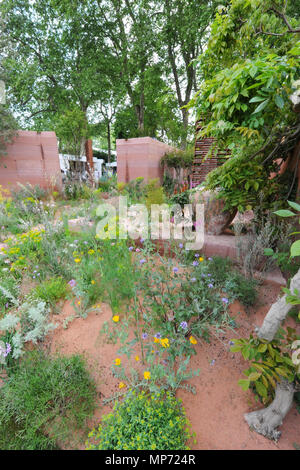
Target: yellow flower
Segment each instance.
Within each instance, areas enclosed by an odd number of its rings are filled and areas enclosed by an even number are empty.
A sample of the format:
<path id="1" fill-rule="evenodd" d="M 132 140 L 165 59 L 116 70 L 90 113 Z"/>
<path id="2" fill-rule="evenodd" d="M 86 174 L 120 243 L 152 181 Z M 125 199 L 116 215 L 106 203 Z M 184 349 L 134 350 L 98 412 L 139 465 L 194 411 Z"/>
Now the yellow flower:
<path id="1" fill-rule="evenodd" d="M 81 303 L 81 301 L 78 301 L 77 304 L 80 305 Z"/>
<path id="2" fill-rule="evenodd" d="M 80 258 L 76 258 L 73 260 L 77 263 L 80 263 L 81 261 L 81 259 Z"/>
<path id="3" fill-rule="evenodd" d="M 201 257 L 199 259 L 200 262 L 204 261 L 204 259 L 205 258 Z"/>
<path id="4" fill-rule="evenodd" d="M 193 345 L 197 344 L 197 340 L 192 336 L 191 335 L 190 340 L 191 344 L 195 344 Z"/>
<path id="5" fill-rule="evenodd" d="M 154 342 L 156 343 L 160 343 L 160 339 L 155 337 L 154 338 Z"/>
<path id="6" fill-rule="evenodd" d="M 151 373 L 149 371 L 145 371 L 144 374 L 144 378 L 147 380 L 149 380 L 151 376 Z"/>
<path id="7" fill-rule="evenodd" d="M 92 280 L 91 283 L 93 286 L 95 284 L 95 280 Z"/>
<path id="8" fill-rule="evenodd" d="M 135 361 L 137 361 L 137 363 L 140 359 L 138 355 L 135 356 Z"/>
<path id="9" fill-rule="evenodd" d="M 119 366 L 121 363 L 121 359 L 120 358 L 116 358 L 115 361 L 115 365 Z"/>
<path id="10" fill-rule="evenodd" d="M 113 316 L 112 320 L 115 322 L 118 322 L 119 321 L 119 317 L 120 316 L 117 315 Z"/>
<path id="11" fill-rule="evenodd" d="M 125 387 L 126 387 L 125 383 L 121 382 L 119 384 L 119 389 L 121 389 Z"/>
<path id="12" fill-rule="evenodd" d="M 92 249 L 89 249 L 88 252 L 88 254 L 92 255 L 93 254 L 96 252 Z"/>
<path id="13" fill-rule="evenodd" d="M 168 338 L 164 338 L 163 340 L 162 338 L 160 342 L 163 347 L 166 348 L 170 346 L 169 343 L 169 342 Z"/>

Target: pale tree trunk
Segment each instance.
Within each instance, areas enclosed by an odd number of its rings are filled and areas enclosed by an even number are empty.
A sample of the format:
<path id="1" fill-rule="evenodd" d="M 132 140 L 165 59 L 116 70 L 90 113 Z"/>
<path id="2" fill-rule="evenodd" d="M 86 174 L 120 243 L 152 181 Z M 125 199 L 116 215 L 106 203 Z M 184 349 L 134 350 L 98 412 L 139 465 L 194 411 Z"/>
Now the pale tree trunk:
<path id="1" fill-rule="evenodd" d="M 282 378 L 282 381 L 277 384 L 274 401 L 266 408 L 246 414 L 245 413 L 245 418 L 251 430 L 255 431 L 270 439 L 277 441 L 281 435 L 281 431 L 276 430 L 283 422 L 283 420 L 292 406 L 295 389 L 295 385 Z"/>
<path id="2" fill-rule="evenodd" d="M 282 424 L 285 417 L 291 408 L 295 391 L 295 383 L 289 383 L 286 379 L 282 378 L 281 382 L 277 383 L 274 401 L 266 408 L 253 412 L 245 414 L 244 416 L 250 428 L 270 439 L 277 441 L 282 433 L 276 429 Z M 286 317 L 288 313 L 293 307 L 293 305 L 286 303 L 286 295 L 280 298 L 272 305 L 267 314 L 260 329 L 257 329 L 257 334 L 259 338 L 271 342 L 274 338 L 276 333 L 282 322 Z M 290 288 L 293 295 L 295 289 L 300 290 L 300 268 L 295 276 L 291 279 Z"/>

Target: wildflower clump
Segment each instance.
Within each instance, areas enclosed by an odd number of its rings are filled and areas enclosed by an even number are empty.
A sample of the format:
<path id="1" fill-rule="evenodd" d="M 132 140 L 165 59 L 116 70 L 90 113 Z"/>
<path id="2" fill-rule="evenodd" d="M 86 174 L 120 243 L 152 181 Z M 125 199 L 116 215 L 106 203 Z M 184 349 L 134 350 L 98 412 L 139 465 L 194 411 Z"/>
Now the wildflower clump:
<path id="1" fill-rule="evenodd" d="M 186 444 L 191 435 L 189 431 L 189 424 L 180 401 L 175 398 L 170 392 L 165 393 L 149 394 L 144 391 L 137 393 L 134 391 L 130 390 L 125 400 L 121 402 L 116 402 L 113 409 L 113 413 L 103 416 L 102 421 L 98 428 L 90 432 L 87 444 L 87 450 L 184 450 L 189 449 Z"/>

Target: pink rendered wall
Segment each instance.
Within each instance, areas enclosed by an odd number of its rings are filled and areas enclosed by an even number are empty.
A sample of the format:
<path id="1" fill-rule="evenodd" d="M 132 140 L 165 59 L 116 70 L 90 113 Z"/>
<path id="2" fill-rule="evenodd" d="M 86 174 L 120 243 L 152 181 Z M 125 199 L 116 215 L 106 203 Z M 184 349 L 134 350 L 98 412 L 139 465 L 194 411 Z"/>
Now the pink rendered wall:
<path id="1" fill-rule="evenodd" d="M 168 151 L 174 150 L 172 147 L 149 137 L 139 137 L 141 138 L 119 139 L 116 140 L 117 159 L 117 174 L 118 182 L 128 182 L 142 176 L 147 183 L 150 179 L 159 178 L 162 183 L 163 176 L 163 169 L 160 165 L 160 158 Z"/>
<path id="2" fill-rule="evenodd" d="M 58 151 L 57 140 L 55 132 L 44 132 L 38 133 L 34 131 L 18 131 L 12 143 L 6 146 L 6 154 L 0 157 L 0 185 L 9 188 L 18 188 L 18 183 L 24 184 L 29 183 L 33 185 L 39 185 L 45 188 L 50 187 L 62 188 L 62 180 Z"/>

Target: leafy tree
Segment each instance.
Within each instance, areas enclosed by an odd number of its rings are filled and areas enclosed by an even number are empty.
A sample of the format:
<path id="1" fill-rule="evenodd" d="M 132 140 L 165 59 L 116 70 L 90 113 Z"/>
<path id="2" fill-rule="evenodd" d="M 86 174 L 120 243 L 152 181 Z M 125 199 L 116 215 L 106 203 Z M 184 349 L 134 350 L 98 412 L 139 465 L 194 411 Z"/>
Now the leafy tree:
<path id="1" fill-rule="evenodd" d="M 293 171 L 290 185 L 286 191 L 286 198 L 289 197 L 295 183 L 300 149 L 296 148 L 300 133 L 299 117 L 294 111 L 291 95 L 296 89 L 300 70 L 299 65 L 300 45 L 294 33 L 298 31 L 297 20 L 286 15 L 287 2 L 252 0 L 245 1 L 232 0 L 230 7 L 219 7 L 215 20 L 211 28 L 211 35 L 206 52 L 198 59 L 204 80 L 190 104 L 195 107 L 198 117 L 203 123 L 200 136 L 216 136 L 220 146 L 231 149 L 232 157 L 229 161 L 210 174 L 207 185 L 211 188 L 221 187 L 220 195 L 227 199 L 227 204 L 243 210 L 249 203 L 253 205 L 257 200 L 259 192 L 265 189 L 267 202 L 273 201 L 280 182 L 280 177 L 269 180 L 270 171 L 278 171 L 278 163 L 282 164 L 291 155 L 290 167 Z"/>
<path id="2" fill-rule="evenodd" d="M 5 64 L 9 71 L 8 93 L 13 101 L 13 109 L 23 113 L 27 118 L 25 124 L 28 128 L 33 122 L 36 129 L 53 128 L 57 117 L 78 108 L 87 117 L 88 108 L 96 102 L 107 88 L 108 82 L 115 70 L 114 58 L 109 54 L 109 48 L 105 43 L 98 24 L 95 19 L 95 6 L 93 2 L 58 2 L 54 0 L 42 0 L 38 2 L 32 2 L 28 0 L 6 1 L 1 4 L 2 13 L 5 17 L 7 33 L 12 39 L 16 53 L 12 58 L 6 50 L 5 59 Z M 82 126 L 86 127 L 87 123 Z"/>
<path id="3" fill-rule="evenodd" d="M 14 135 L 16 127 L 16 122 L 12 115 L 6 102 L 5 83 L 7 79 L 7 71 L 3 63 L 1 51 L 3 50 L 4 46 L 12 53 L 11 46 L 11 42 L 6 40 L 9 38 L 4 39 L 4 33 L 5 29 L 4 25 L 2 21 L 0 21 L 0 88 L 0 152 L 0 157 L 4 155 L 6 146 L 11 140 Z"/>
<path id="4" fill-rule="evenodd" d="M 184 0 L 163 0 L 159 2 L 159 14 L 157 14 L 157 21 L 160 31 L 159 35 L 160 41 L 160 55 L 165 64 L 166 69 L 166 73 L 171 75 L 175 87 L 178 105 L 181 111 L 183 128 L 182 147 L 186 146 L 188 132 L 189 118 L 189 112 L 186 106 L 189 102 L 191 98 L 193 89 L 195 92 L 198 86 L 197 81 L 195 60 L 199 54 L 203 52 L 207 38 L 209 26 L 213 17 L 216 5 L 221 2 L 214 1 L 202 2 L 198 0 L 189 0 L 188 2 Z"/>

